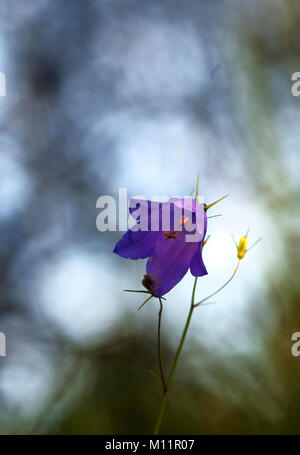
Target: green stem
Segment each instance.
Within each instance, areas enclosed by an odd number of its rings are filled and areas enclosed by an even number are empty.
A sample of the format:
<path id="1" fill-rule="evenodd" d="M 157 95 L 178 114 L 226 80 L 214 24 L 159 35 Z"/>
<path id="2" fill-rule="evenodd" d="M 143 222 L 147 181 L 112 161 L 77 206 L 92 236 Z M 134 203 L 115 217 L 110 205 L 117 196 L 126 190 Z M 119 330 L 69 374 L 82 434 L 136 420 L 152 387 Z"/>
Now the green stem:
<path id="1" fill-rule="evenodd" d="M 194 308 L 194 301 L 197 282 L 197 277 L 195 277 L 193 289 L 192 294 L 191 304 L 190 308 L 186 322 L 180 342 L 180 343 L 177 350 L 174 361 L 169 378 L 168 383 L 168 389 L 169 389 L 173 379 L 174 375 L 178 362 L 183 346 L 187 333 L 190 323 L 192 315 Z"/>
<path id="2" fill-rule="evenodd" d="M 158 435 L 162 419 L 165 410 L 167 398 L 167 390 L 165 390 L 161 402 L 159 413 L 156 421 L 155 426 L 153 433 L 154 435 Z"/>
<path id="3" fill-rule="evenodd" d="M 192 316 L 193 311 L 195 306 L 194 305 L 195 294 L 197 282 L 197 278 L 196 276 L 194 283 L 192 295 L 190 308 L 186 322 L 177 351 L 175 357 L 171 370 L 169 378 L 165 388 L 164 387 L 163 395 L 158 416 L 156 422 L 153 435 L 158 435 L 161 423 L 164 413 L 166 405 L 168 393 L 175 373 L 176 369 L 185 340 L 190 323 Z"/>
<path id="4" fill-rule="evenodd" d="M 203 303 L 210 298 L 217 294 L 229 284 L 235 276 L 239 266 L 241 260 L 238 260 L 237 264 L 230 278 L 216 291 L 203 299 L 199 302 L 195 304 L 194 302 L 195 298 L 195 294 L 197 282 L 197 276 L 195 279 L 193 288 L 190 308 L 187 319 L 185 325 L 178 348 L 176 352 L 175 358 L 172 366 L 169 378 L 166 384 L 163 384 L 163 395 L 158 416 L 156 422 L 153 435 L 157 435 L 159 431 L 162 419 L 164 414 L 169 390 L 172 383 L 173 379 L 176 369 L 181 353 L 188 330 L 194 309 Z"/>
<path id="5" fill-rule="evenodd" d="M 237 264 L 230 278 L 216 291 L 203 299 L 199 302 L 193 305 L 195 309 L 195 307 L 197 307 L 209 299 L 217 294 L 222 290 L 232 281 L 235 276 L 239 266 L 240 262 L 240 260 L 238 260 Z"/>
<path id="6" fill-rule="evenodd" d="M 163 384 L 163 389 L 164 391 L 167 390 L 167 387 L 164 375 L 163 366 L 162 356 L 161 345 L 161 320 L 163 308 L 162 301 L 160 297 L 159 298 L 160 306 L 158 324 L 158 347 L 159 367 L 160 371 L 162 386 Z"/>
<path id="7" fill-rule="evenodd" d="M 151 294 L 149 298 L 148 298 L 142 303 L 138 309 L 139 311 L 152 297 L 153 299 L 153 295 Z"/>

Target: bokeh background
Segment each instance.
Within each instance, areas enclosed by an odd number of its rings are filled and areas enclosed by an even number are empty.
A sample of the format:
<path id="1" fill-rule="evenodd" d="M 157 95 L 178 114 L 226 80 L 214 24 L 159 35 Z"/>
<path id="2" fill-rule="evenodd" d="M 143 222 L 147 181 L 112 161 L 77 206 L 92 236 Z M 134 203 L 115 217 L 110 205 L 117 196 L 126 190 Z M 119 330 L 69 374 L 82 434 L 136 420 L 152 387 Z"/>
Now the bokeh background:
<path id="1" fill-rule="evenodd" d="M 300 70 L 300 5 L 298 0 L 217 1 L 213 0 L 34 0 L 4 0 L 0 7 L 0 71 L 6 74 L 7 96 L 0 98 L 0 328 L 7 338 L 7 357 L 0 357 L 0 434 L 119 434 L 152 433 L 162 390 L 147 370 L 157 368 L 156 338 L 158 303 L 154 299 L 138 312 L 141 296 L 122 292 L 124 288 L 140 289 L 146 261 L 125 260 L 111 253 L 121 232 L 99 232 L 96 228 L 96 199 L 102 195 L 118 196 L 118 187 L 126 187 L 129 195 L 188 195 L 195 185 L 196 172 L 200 172 L 200 193 L 208 204 L 227 193 L 231 196 L 211 210 L 211 214 L 224 214 L 208 221 L 210 238 L 203 255 L 209 274 L 198 282 L 197 299 L 204 297 L 226 281 L 236 264 L 236 251 L 230 234 L 240 237 L 250 227 L 250 244 L 263 235 L 263 240 L 246 256 L 234 281 L 207 306 L 196 310 L 173 385 L 161 431 L 165 433 L 213 434 L 300 433 L 300 358 L 291 356 L 292 334 L 300 329 L 299 235 L 300 165 L 299 151 L 300 99 L 291 96 L 291 74 Z M 167 296 L 163 314 L 163 348 L 166 367 L 168 371 L 189 309 L 193 279 L 189 274 Z"/>

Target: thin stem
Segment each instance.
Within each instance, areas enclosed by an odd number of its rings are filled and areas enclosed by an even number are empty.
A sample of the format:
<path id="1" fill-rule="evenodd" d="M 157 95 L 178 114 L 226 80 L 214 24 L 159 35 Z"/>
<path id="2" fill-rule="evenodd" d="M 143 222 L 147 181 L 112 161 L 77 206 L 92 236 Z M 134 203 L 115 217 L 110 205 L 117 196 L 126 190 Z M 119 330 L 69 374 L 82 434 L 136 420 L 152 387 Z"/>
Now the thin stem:
<path id="1" fill-rule="evenodd" d="M 195 304 L 194 303 L 194 308 L 197 307 L 209 299 L 217 294 L 222 290 L 231 282 L 235 275 L 238 269 L 240 262 L 240 260 L 238 260 L 237 264 L 230 278 L 216 291 L 203 299 L 199 302 Z"/>
<path id="2" fill-rule="evenodd" d="M 196 199 L 195 197 L 196 202 L 199 202 L 199 173 L 197 173 L 197 177 L 196 190 Z"/>
<path id="3" fill-rule="evenodd" d="M 153 433 L 154 435 L 158 435 L 161 423 L 164 413 L 166 405 L 167 399 L 167 395 L 168 397 L 167 390 L 163 395 L 161 402 L 159 413 L 156 422 L 155 427 Z"/>
<path id="4" fill-rule="evenodd" d="M 170 389 L 176 369 L 184 343 L 188 330 L 194 309 L 209 299 L 214 296 L 226 287 L 232 280 L 236 274 L 241 260 L 238 260 L 237 264 L 230 278 L 216 291 L 203 299 L 199 302 L 195 304 L 194 302 L 195 298 L 195 294 L 197 282 L 197 276 L 195 279 L 192 294 L 190 309 L 188 315 L 183 332 L 181 338 L 170 373 L 162 399 L 160 408 L 154 430 L 154 435 L 158 434 L 163 416 L 165 411 L 168 393 Z"/>
<path id="5" fill-rule="evenodd" d="M 223 216 L 223 214 L 215 214 L 217 215 L 207 216 L 207 219 L 218 217 Z"/>
<path id="6" fill-rule="evenodd" d="M 212 203 L 208 205 L 205 204 L 205 210 L 207 210 L 213 206 L 220 202 L 229 196 L 228 194 L 224 196 Z"/>
<path id="7" fill-rule="evenodd" d="M 193 188 L 189 195 L 189 197 L 192 197 L 195 190 L 195 188 Z"/>
<path id="8" fill-rule="evenodd" d="M 152 296 L 154 295 L 149 291 L 143 290 L 129 290 L 125 289 L 124 292 L 140 293 L 144 293 Z M 162 297 L 161 298 L 162 300 L 166 300 L 166 298 Z"/>
<path id="9" fill-rule="evenodd" d="M 149 374 L 150 374 L 157 380 L 160 385 L 162 385 L 162 383 L 161 379 L 157 374 L 156 372 L 151 369 L 148 370 Z"/>
<path id="10" fill-rule="evenodd" d="M 180 343 L 177 350 L 174 361 L 168 381 L 168 389 L 169 389 L 173 379 L 174 375 L 178 362 L 187 333 L 191 319 L 194 307 L 194 303 L 196 287 L 197 283 L 197 277 L 195 277 L 193 289 L 192 294 L 191 304 L 190 308 L 186 322 L 180 342 Z"/>
<path id="11" fill-rule="evenodd" d="M 160 297 L 159 298 L 160 306 L 158 324 L 158 349 L 159 365 L 161 380 L 163 387 L 164 392 L 168 391 L 167 390 L 167 385 L 165 379 L 163 368 L 162 354 L 161 347 L 161 320 L 163 308 L 162 301 Z"/>
<path id="12" fill-rule="evenodd" d="M 168 394 L 176 369 L 185 340 L 190 323 L 195 305 L 194 304 L 195 294 L 197 282 L 197 278 L 196 276 L 194 283 L 192 294 L 190 309 L 188 315 L 183 332 L 181 338 L 175 357 L 171 370 L 166 389 L 163 395 L 159 412 L 155 426 L 153 435 L 157 435 L 159 431 L 161 423 L 165 410 L 167 399 Z"/>
<path id="13" fill-rule="evenodd" d="M 149 295 L 151 296 L 145 300 L 140 306 L 138 309 L 139 311 L 152 297 L 153 299 L 153 295 Z"/>
<path id="14" fill-rule="evenodd" d="M 131 290 L 125 289 L 124 292 L 140 293 L 142 293 L 151 294 L 151 293 L 150 291 L 142 290 Z"/>
<path id="15" fill-rule="evenodd" d="M 262 239 L 262 237 L 260 237 L 257 241 L 253 242 L 255 243 L 251 245 L 247 250 L 248 253 L 255 245 L 256 247 L 256 244 L 260 242 Z"/>
<path id="16" fill-rule="evenodd" d="M 231 235 L 231 236 L 236 247 L 237 249 L 238 247 L 238 245 L 236 240 L 232 232 Z"/>

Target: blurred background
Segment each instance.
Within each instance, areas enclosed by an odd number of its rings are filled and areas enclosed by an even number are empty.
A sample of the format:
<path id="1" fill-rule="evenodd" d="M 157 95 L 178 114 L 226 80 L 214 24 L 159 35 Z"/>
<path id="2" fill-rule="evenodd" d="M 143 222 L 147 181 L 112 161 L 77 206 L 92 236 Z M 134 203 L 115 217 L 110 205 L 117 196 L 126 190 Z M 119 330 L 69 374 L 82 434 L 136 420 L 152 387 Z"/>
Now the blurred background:
<path id="1" fill-rule="evenodd" d="M 140 289 L 146 261 L 129 261 L 111 253 L 122 233 L 96 230 L 96 199 L 103 194 L 117 197 L 119 187 L 127 187 L 129 196 L 188 195 L 195 185 L 196 173 L 200 173 L 200 192 L 207 204 L 228 193 L 230 197 L 212 209 L 209 215 L 224 214 L 209 220 L 208 233 L 212 235 L 203 252 L 208 275 L 198 281 L 197 300 L 206 296 L 229 279 L 237 259 L 231 232 L 238 238 L 250 227 L 249 244 L 262 235 L 264 239 L 246 256 L 234 281 L 207 306 L 196 310 L 171 391 L 161 432 L 172 434 L 213 434 L 300 433 L 300 358 L 291 356 L 292 334 L 300 330 L 299 180 L 300 99 L 291 96 L 291 74 L 300 70 L 300 5 L 298 0 L 259 0 L 250 2 L 205 0 L 93 0 L 65 2 L 58 0 L 12 0 L 0 2 L 0 71 L 6 75 L 6 97 L 0 97 L 0 331 L 6 335 L 7 357 L 0 357 L 0 434 L 123 434 L 152 433 L 162 390 L 147 370 L 158 370 L 156 335 L 159 304 L 154 298 L 138 313 L 141 295 L 124 293 L 123 288 Z M 162 320 L 164 361 L 168 372 L 189 310 L 193 279 L 189 274 L 167 295 Z"/>

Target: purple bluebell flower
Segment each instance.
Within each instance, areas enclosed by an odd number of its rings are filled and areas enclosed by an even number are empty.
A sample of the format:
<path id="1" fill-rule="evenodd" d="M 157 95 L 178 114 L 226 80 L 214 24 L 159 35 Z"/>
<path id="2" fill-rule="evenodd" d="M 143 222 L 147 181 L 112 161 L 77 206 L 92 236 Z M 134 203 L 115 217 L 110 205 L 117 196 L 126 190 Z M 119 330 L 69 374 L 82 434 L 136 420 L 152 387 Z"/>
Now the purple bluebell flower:
<path id="1" fill-rule="evenodd" d="M 202 276 L 208 274 L 202 259 L 202 249 L 207 227 L 207 217 L 204 207 L 191 198 L 185 199 L 174 198 L 165 203 L 130 199 L 129 210 L 132 216 L 136 221 L 135 225 L 125 233 L 115 246 L 114 252 L 120 256 L 132 259 L 139 259 L 148 258 L 145 275 L 142 283 L 154 296 L 161 297 L 171 290 L 184 276 L 189 268 L 193 276 Z"/>

